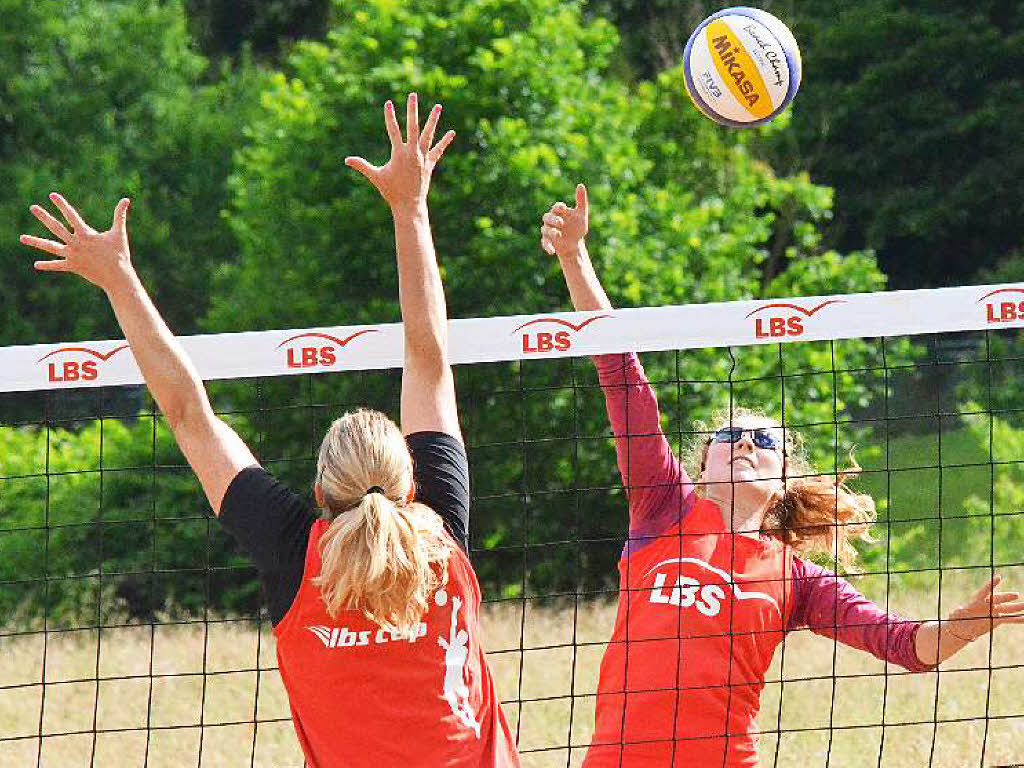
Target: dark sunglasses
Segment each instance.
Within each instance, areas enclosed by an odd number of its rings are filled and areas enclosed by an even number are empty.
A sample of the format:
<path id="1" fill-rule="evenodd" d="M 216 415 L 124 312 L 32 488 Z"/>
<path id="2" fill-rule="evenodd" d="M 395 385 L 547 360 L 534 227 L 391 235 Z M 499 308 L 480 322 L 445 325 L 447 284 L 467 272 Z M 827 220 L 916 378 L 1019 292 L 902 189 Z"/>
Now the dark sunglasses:
<path id="1" fill-rule="evenodd" d="M 751 435 L 754 445 L 763 449 L 781 449 L 781 442 L 772 432 L 764 428 L 746 429 L 738 427 L 723 427 L 716 432 L 708 442 L 727 443 L 738 443 L 742 438 L 743 434 L 748 431 Z"/>

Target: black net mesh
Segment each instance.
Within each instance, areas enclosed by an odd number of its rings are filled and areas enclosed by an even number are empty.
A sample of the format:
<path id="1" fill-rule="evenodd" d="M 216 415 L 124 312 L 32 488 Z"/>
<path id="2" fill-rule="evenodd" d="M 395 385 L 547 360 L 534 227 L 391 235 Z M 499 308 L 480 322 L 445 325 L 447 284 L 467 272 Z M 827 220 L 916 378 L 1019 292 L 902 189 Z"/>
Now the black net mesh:
<path id="1" fill-rule="evenodd" d="M 218 524 L 164 421 L 141 386 L 8 394 L 0 397 L 0 765 L 301 766 L 302 762 L 276 664 L 274 640 L 254 569 Z M 1024 434 L 1015 337 L 991 331 L 925 337 L 835 341 L 652 353 L 641 356 L 660 405 L 664 432 L 679 458 L 707 436 L 693 421 L 740 405 L 757 407 L 801 435 L 816 470 L 833 475 L 848 465 L 851 450 L 863 471 L 854 486 L 878 504 L 877 543 L 858 545 L 860 571 L 846 578 L 883 609 L 917 621 L 944 616 L 996 572 L 1010 589 L 1024 583 Z M 579 766 L 590 743 L 600 660 L 611 635 L 619 587 L 618 561 L 628 534 L 627 493 L 619 476 L 601 388 L 590 359 L 567 358 L 456 367 L 461 419 L 469 450 L 473 496 L 470 554 L 485 594 L 485 638 L 505 709 L 527 766 Z M 1024 760 L 1024 635 L 1013 626 L 985 636 L 934 672 L 915 674 L 805 629 L 788 632 L 767 674 L 758 723 L 763 766 L 924 766 L 1007 765 Z M 251 445 L 264 466 L 295 489 L 310 492 L 316 453 L 328 423 L 350 407 L 374 407 L 398 418 L 399 371 L 373 371 L 219 381 L 207 385 L 216 409 Z M 721 685 L 736 685 L 731 668 Z"/>

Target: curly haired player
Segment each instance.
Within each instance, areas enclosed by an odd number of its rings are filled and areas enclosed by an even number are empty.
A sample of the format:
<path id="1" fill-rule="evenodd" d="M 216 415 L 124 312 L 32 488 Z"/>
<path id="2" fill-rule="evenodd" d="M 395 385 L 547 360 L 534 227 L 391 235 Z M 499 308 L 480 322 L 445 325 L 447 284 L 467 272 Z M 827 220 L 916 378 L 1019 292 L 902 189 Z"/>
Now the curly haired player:
<path id="1" fill-rule="evenodd" d="M 1018 592 L 996 592 L 997 575 L 943 621 L 909 621 L 887 614 L 834 573 L 800 556 L 816 550 L 829 553 L 848 566 L 856 555 L 850 539 L 866 536 L 874 515 L 874 500 L 850 490 L 844 482 L 857 468 L 837 477 L 817 475 L 795 450 L 793 432 L 755 411 L 737 409 L 720 417 L 694 451 L 695 482 L 674 455 L 662 431 L 656 397 L 635 354 L 613 354 L 594 358 L 616 442 L 617 460 L 629 498 L 629 534 L 619 562 L 620 592 L 616 624 L 600 668 L 594 731 L 584 768 L 695 766 L 751 767 L 758 765 L 756 721 L 765 674 L 787 631 L 803 627 L 914 671 L 928 671 L 998 625 L 1024 622 L 1024 602 Z M 586 188 L 577 186 L 575 208 L 557 202 L 542 218 L 541 247 L 559 260 L 575 310 L 604 310 L 612 308 L 591 264 L 585 243 L 589 224 Z"/>

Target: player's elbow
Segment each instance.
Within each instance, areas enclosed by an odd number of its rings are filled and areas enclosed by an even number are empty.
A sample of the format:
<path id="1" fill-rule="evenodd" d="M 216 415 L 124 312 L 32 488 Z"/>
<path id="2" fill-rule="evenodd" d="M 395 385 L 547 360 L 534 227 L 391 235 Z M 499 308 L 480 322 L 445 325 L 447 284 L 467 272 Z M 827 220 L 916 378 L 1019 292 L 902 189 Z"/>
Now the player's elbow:
<path id="1" fill-rule="evenodd" d="M 426 337 L 406 338 L 405 355 L 406 366 L 413 366 L 425 373 L 433 372 L 440 376 L 449 366 L 447 345 L 446 340 L 428 334 Z"/>
<path id="2" fill-rule="evenodd" d="M 196 425 L 207 420 L 212 413 L 207 403 L 203 399 L 183 397 L 176 397 L 165 403 L 160 404 L 168 425 L 175 434 L 195 429 Z"/>
<path id="3" fill-rule="evenodd" d="M 187 420 L 189 411 L 188 404 L 185 398 L 175 397 L 159 403 L 161 410 L 168 425 L 174 432 L 182 427 Z"/>

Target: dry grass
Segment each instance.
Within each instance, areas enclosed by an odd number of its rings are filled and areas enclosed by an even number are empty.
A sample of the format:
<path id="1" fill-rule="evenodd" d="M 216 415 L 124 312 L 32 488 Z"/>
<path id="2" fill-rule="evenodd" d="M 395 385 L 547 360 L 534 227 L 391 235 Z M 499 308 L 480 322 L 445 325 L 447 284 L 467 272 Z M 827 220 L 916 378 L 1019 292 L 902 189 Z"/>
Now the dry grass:
<path id="1" fill-rule="evenodd" d="M 302 766 L 288 715 L 287 700 L 275 667 L 272 633 L 238 621 L 204 625 L 104 628 L 98 644 L 96 630 L 30 636 L 0 639 L 0 766 L 36 766 L 42 713 L 41 765 L 74 768 L 78 766 Z M 857 652 L 805 632 L 791 633 L 785 645 L 781 711 L 779 683 L 766 686 L 760 722 L 763 731 L 783 730 L 776 760 L 776 735 L 768 732 L 762 739 L 763 766 L 949 766 L 980 766 L 984 739 L 985 765 L 998 766 L 1024 762 L 1024 626 L 995 632 L 989 664 L 989 644 L 980 642 L 946 664 L 940 674 L 908 675 Z M 486 608 L 485 629 L 506 712 L 530 768 L 579 765 L 590 735 L 598 665 L 614 619 L 614 605 L 601 604 L 546 608 L 514 603 Z M 891 608 L 907 615 L 936 615 L 936 589 L 901 590 L 898 578 L 890 584 Z M 969 578 L 951 572 L 943 580 L 944 613 L 965 593 Z M 872 596 L 884 596 L 884 577 L 871 577 L 857 585 Z M 1004 571 L 1009 583 L 1024 584 L 1024 569 Z M 784 654 L 778 653 L 769 678 L 779 680 Z M 45 698 L 42 684 L 44 650 L 46 675 Z"/>

